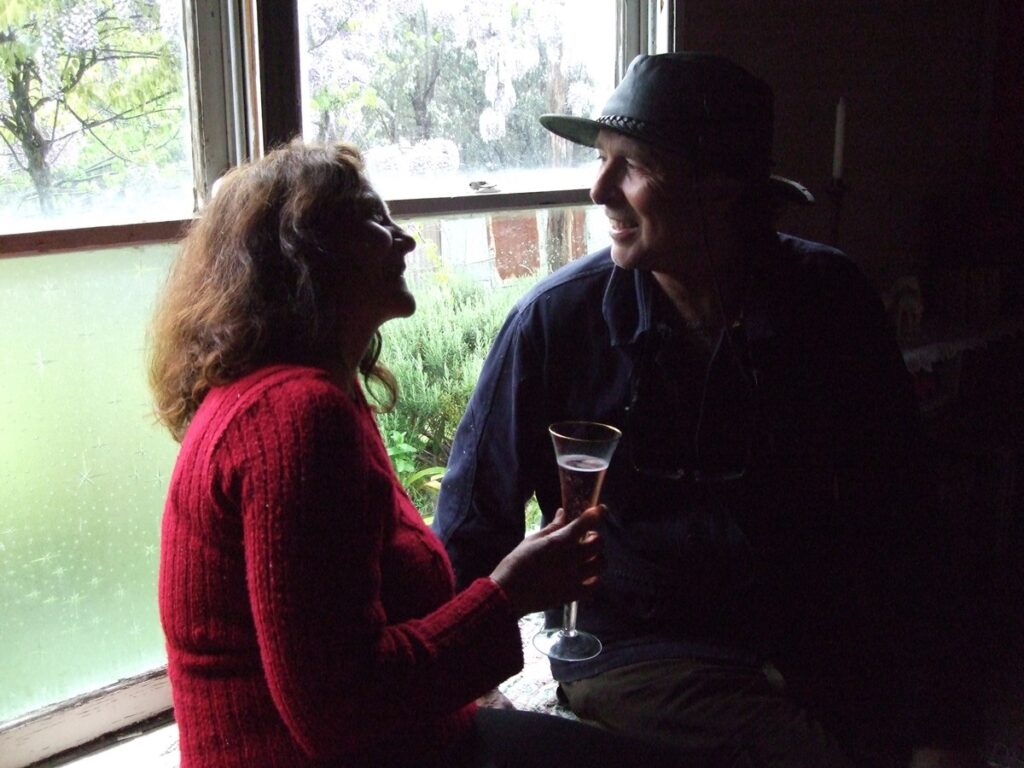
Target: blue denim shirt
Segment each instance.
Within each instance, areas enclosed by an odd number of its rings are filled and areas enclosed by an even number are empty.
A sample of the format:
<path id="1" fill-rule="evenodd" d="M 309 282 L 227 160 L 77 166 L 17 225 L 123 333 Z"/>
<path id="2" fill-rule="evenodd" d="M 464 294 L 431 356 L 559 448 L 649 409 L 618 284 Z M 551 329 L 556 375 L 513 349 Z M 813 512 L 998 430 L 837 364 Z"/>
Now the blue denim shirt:
<path id="1" fill-rule="evenodd" d="M 809 679 L 870 643 L 872 664 L 888 659 L 880 642 L 893 639 L 892 578 L 908 522 L 897 512 L 915 410 L 910 382 L 878 297 L 859 271 L 841 252 L 781 234 L 768 239 L 750 261 L 751 281 L 741 323 L 720 338 L 704 341 L 682 327 L 649 273 L 618 269 L 602 249 L 542 279 L 511 311 L 494 344 L 455 438 L 434 525 L 448 550 L 461 586 L 490 571 L 524 536 L 524 504 L 535 493 L 546 522 L 560 505 L 557 471 L 547 426 L 554 421 L 578 419 L 606 422 L 624 430 L 601 493 L 609 511 L 603 529 L 608 565 L 599 590 L 580 606 L 579 626 L 600 636 L 605 650 L 589 662 L 551 663 L 556 680 L 578 680 L 618 666 L 650 659 L 683 656 L 749 663 L 798 660 Z M 684 479 L 664 479 L 678 469 L 688 470 Z M 549 613 L 549 625 L 561 622 L 560 611 Z"/>

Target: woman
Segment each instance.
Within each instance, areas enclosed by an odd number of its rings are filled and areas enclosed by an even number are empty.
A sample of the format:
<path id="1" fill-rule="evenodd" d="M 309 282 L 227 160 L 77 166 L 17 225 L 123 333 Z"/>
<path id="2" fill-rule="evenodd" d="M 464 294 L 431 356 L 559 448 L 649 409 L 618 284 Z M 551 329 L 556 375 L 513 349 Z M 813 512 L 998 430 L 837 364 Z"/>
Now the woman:
<path id="1" fill-rule="evenodd" d="M 184 768 L 331 765 L 476 765 L 485 763 L 489 739 L 521 738 L 523 742 L 589 745 L 593 729 L 544 718 L 476 714 L 473 701 L 523 665 L 517 618 L 587 594 L 596 582 L 601 559 L 596 507 L 569 524 L 562 518 L 528 539 L 490 574 L 454 597 L 449 560 L 396 480 L 359 379 L 388 407 L 395 401 L 396 383 L 378 361 L 381 323 L 413 314 L 416 304 L 403 279 L 404 257 L 415 247 L 364 178 L 359 152 L 349 145 L 311 146 L 295 142 L 225 176 L 216 196 L 188 233 L 159 303 L 153 326 L 150 376 L 159 417 L 181 444 L 163 518 L 159 596 Z"/>

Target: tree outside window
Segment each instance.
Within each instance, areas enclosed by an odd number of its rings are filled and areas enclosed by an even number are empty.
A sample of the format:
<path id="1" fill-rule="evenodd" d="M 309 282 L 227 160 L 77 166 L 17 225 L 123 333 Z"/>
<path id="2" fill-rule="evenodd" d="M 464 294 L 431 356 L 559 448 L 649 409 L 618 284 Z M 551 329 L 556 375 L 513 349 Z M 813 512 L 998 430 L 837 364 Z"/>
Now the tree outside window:
<path id="1" fill-rule="evenodd" d="M 88 224 L 151 220 L 166 217 L 188 217 L 193 208 L 191 155 L 182 49 L 182 9 L 180 0 L 5 0 L 0 15 L 0 233 Z"/>
<path id="2" fill-rule="evenodd" d="M 298 6 L 305 25 L 304 134 L 309 138 L 351 140 L 367 152 L 369 169 L 385 196 L 408 196 L 407 187 L 422 178 L 422 186 L 437 191 L 438 175 L 467 179 L 492 175 L 495 182 L 515 171 L 556 168 L 590 162 L 594 153 L 554 138 L 537 123 L 538 114 L 554 111 L 588 115 L 598 108 L 613 85 L 615 59 L 614 0 L 544 0 L 482 3 L 469 0 L 306 0 Z M 544 177 L 536 178 L 533 188 L 544 188 Z"/>

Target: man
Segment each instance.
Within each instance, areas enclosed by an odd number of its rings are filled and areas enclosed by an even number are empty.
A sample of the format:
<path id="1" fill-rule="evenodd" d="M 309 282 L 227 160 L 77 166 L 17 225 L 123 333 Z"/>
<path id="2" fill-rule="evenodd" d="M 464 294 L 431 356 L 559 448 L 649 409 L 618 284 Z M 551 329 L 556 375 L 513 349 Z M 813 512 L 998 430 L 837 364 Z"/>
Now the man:
<path id="1" fill-rule="evenodd" d="M 800 184 L 770 175 L 774 101 L 769 86 L 720 56 L 687 53 L 637 57 L 597 120 L 545 114 L 540 122 L 558 136 L 596 148 L 601 165 L 590 195 L 609 217 L 611 245 L 545 278 L 513 308 L 491 351 L 454 443 L 435 522 L 463 584 L 489 570 L 524 535 L 524 504 L 534 493 L 547 520 L 560 505 L 558 478 L 547 428 L 554 421 L 576 419 L 608 422 L 624 432 L 604 483 L 606 572 L 595 596 L 580 607 L 579 626 L 602 639 L 605 650 L 591 661 L 551 663 L 561 691 L 576 714 L 615 729 L 663 738 L 695 753 L 768 765 L 834 766 L 906 764 L 912 747 L 935 746 L 958 725 L 934 687 L 934 612 L 928 609 L 929 581 L 914 471 L 916 407 L 905 369 L 877 296 L 857 269 L 837 250 L 775 233 L 771 221 L 778 204 L 813 200 Z"/>

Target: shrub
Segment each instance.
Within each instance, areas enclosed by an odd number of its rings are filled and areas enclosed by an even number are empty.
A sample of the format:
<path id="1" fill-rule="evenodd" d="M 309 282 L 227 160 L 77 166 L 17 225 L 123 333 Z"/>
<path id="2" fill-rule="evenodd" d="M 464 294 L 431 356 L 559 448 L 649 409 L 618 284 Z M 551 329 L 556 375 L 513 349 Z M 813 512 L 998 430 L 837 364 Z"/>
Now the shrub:
<path id="1" fill-rule="evenodd" d="M 453 437 L 495 336 L 511 307 L 536 278 L 523 278 L 494 288 L 476 283 L 464 277 L 439 272 L 413 286 L 417 301 L 417 313 L 411 318 L 393 321 L 383 327 L 384 343 L 381 360 L 394 373 L 399 385 L 399 398 L 394 411 L 379 416 L 380 426 L 398 475 L 425 518 L 432 519 L 440 479 L 449 456 Z"/>

